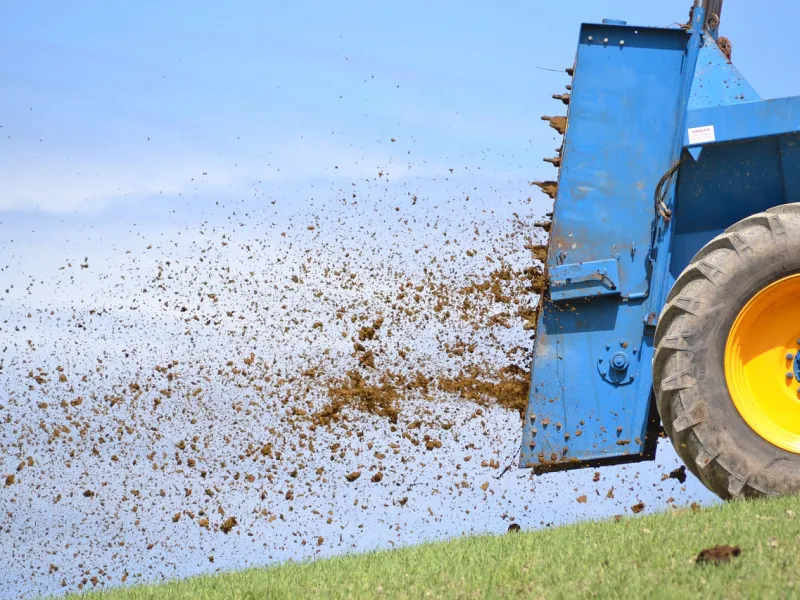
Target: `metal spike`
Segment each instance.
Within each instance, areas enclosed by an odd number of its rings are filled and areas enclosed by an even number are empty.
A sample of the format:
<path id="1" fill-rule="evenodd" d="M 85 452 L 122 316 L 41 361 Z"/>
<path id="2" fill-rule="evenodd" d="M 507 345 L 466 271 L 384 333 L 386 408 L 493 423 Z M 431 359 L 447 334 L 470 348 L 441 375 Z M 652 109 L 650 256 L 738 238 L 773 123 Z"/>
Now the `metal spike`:
<path id="1" fill-rule="evenodd" d="M 549 116 L 542 116 L 541 119 L 545 121 L 549 121 L 551 127 L 563 135 L 565 133 L 567 125 L 567 120 L 566 116 L 557 116 L 553 117 Z"/>
<path id="2" fill-rule="evenodd" d="M 574 76 L 574 68 L 571 67 L 566 69 L 566 73 L 570 76 Z"/>
<path id="3" fill-rule="evenodd" d="M 569 85 L 569 84 L 565 86 L 566 89 L 571 91 L 572 89 L 572 85 Z"/>
<path id="4" fill-rule="evenodd" d="M 560 167 L 562 161 L 561 157 L 557 157 L 553 158 L 546 158 L 542 161 L 547 162 L 552 164 L 557 167 Z"/>
<path id="5" fill-rule="evenodd" d="M 570 95 L 568 94 L 558 95 L 560 94 L 554 94 L 552 97 L 557 100 L 562 100 L 563 104 L 568 105 L 570 102 Z"/>
<path id="6" fill-rule="evenodd" d="M 557 193 L 558 187 L 558 183 L 555 181 L 535 181 L 531 183 L 537 186 L 547 195 L 554 200 Z"/>

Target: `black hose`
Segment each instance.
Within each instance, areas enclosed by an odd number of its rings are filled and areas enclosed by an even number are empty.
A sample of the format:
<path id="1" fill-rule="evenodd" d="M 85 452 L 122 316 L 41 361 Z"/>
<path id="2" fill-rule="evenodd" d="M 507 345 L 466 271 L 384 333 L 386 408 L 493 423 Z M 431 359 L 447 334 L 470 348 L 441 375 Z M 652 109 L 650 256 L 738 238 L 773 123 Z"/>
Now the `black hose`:
<path id="1" fill-rule="evenodd" d="M 665 202 L 668 191 L 667 183 L 672 179 L 685 159 L 682 157 L 675 162 L 660 179 L 655 189 L 655 211 L 659 214 L 668 222 L 672 215 L 672 211 L 667 207 Z"/>

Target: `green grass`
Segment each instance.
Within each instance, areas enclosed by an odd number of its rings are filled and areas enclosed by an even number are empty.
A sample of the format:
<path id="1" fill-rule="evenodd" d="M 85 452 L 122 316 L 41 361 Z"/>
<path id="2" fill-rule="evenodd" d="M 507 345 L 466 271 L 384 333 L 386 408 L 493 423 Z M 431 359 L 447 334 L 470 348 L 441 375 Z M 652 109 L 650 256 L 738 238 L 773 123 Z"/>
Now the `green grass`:
<path id="1" fill-rule="evenodd" d="M 729 503 L 696 512 L 688 509 L 652 515 L 586 523 L 544 531 L 464 538 L 449 542 L 268 568 L 194 578 L 172 583 L 87 594 L 85 599 L 126 600 L 157 598 L 215 599 L 220 598 L 555 598 L 777 598 L 800 597 L 800 496 L 777 499 Z M 698 566 L 693 560 L 700 550 L 718 544 L 739 545 L 743 554 L 722 566 Z"/>

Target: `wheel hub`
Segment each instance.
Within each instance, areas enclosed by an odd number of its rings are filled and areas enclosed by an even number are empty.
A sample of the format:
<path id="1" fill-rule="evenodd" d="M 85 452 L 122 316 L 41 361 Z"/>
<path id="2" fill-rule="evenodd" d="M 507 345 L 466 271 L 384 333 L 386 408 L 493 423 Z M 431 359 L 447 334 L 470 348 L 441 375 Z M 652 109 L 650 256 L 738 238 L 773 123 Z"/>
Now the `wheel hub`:
<path id="1" fill-rule="evenodd" d="M 800 350 L 794 355 L 794 370 L 793 374 L 797 382 L 800 383 Z M 798 340 L 798 345 L 800 345 L 800 340 Z"/>
<path id="2" fill-rule="evenodd" d="M 626 353 L 619 352 L 615 353 L 611 360 L 612 368 L 618 371 L 622 371 L 626 369 L 628 365 L 628 358 Z"/>
<path id="3" fill-rule="evenodd" d="M 800 308 L 800 275 L 792 275 L 779 280 L 761 290 L 743 307 L 730 330 L 725 351 L 725 375 L 729 393 L 737 410 L 752 429 L 767 441 L 785 450 L 800 454 L 800 340 L 797 335 L 800 331 L 793 331 L 787 336 L 786 323 L 793 323 Z"/>
<path id="4" fill-rule="evenodd" d="M 634 347 L 630 341 L 623 339 L 619 339 L 612 342 L 610 341 L 604 345 L 604 350 L 597 362 L 598 373 L 603 380 L 615 386 L 628 385 L 634 381 L 638 373 L 636 369 L 638 357 L 638 349 Z"/>

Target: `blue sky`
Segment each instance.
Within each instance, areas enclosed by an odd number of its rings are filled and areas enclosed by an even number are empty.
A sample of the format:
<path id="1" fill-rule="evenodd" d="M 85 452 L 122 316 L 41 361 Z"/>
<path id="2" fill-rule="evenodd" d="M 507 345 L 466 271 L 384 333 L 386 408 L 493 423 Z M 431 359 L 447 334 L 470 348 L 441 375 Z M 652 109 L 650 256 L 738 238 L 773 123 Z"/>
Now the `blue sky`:
<path id="1" fill-rule="evenodd" d="M 0 176 L 4 186 L 0 209 L 42 207 L 56 211 L 121 210 L 154 197 L 190 193 L 200 182 L 208 188 L 248 187 L 252 180 L 331 177 L 335 170 L 354 174 L 381 162 L 410 160 L 436 168 L 443 163 L 483 161 L 490 174 L 548 173 L 538 158 L 551 152 L 549 130 L 536 120 L 559 107 L 549 96 L 562 90 L 563 76 L 533 67 L 562 68 L 570 64 L 580 21 L 622 16 L 632 23 L 663 25 L 685 20 L 686 0 L 651 3 L 621 0 L 612 2 L 537 3 L 411 2 L 377 7 L 368 2 L 236 3 L 217 5 L 179 2 L 123 4 L 98 2 L 67 3 L 45 2 L 7 3 L 0 11 L 0 74 L 2 78 Z M 736 64 L 766 98 L 797 94 L 798 66 L 784 57 L 792 53 L 790 23 L 797 6 L 784 0 L 771 4 L 769 23 L 754 18 L 752 3 L 730 3 L 724 10 L 724 32 L 733 40 Z M 403 144 L 389 148 L 382 142 L 393 136 Z"/>
<path id="2" fill-rule="evenodd" d="M 0 534 L 0 547 L 12 543 L 17 561 L 0 576 L 1 595 L 59 591 L 62 576 L 73 590 L 85 569 L 107 568 L 115 585 L 127 568 L 148 580 L 266 562 L 483 532 L 503 533 L 511 517 L 526 528 L 622 513 L 642 499 L 650 510 L 714 500 L 693 477 L 683 485 L 661 477 L 680 464 L 668 444 L 662 442 L 658 462 L 604 469 L 596 487 L 592 470 L 532 478 L 523 470 L 498 479 L 479 464 L 484 458 L 507 462 L 519 451 L 519 416 L 496 407 L 475 420 L 472 405 L 457 402 L 425 408 L 458 425 L 438 452 L 414 451 L 424 467 L 386 457 L 383 486 L 343 486 L 341 474 L 370 465 L 364 451 L 332 465 L 330 490 L 302 502 L 337 512 L 330 528 L 300 506 L 286 521 L 248 520 L 261 507 L 252 492 L 227 488 L 228 472 L 211 472 L 208 481 L 170 472 L 154 475 L 148 461 L 127 463 L 127 471 L 76 444 L 75 468 L 60 468 L 61 451 L 44 452 L 46 437 L 26 424 L 60 422 L 25 396 L 30 369 L 66 364 L 69 376 L 91 370 L 98 397 L 131 380 L 126 367 L 149 376 L 154 362 L 197 357 L 209 361 L 256 352 L 286 369 L 345 344 L 337 329 L 314 330 L 313 319 L 333 322 L 331 306 L 317 299 L 317 291 L 362 309 L 397 279 L 433 268 L 454 288 L 469 271 L 463 249 L 525 266 L 531 261 L 509 221 L 518 212 L 528 224 L 551 206 L 529 181 L 553 177 L 554 167 L 542 162 L 561 143 L 539 116 L 564 112 L 552 94 L 563 93 L 581 22 L 617 17 L 633 24 L 667 26 L 687 19 L 689 1 L 579 0 L 568 3 L 517 2 L 287 3 L 25 2 L 0 6 L 0 370 L 5 366 L 0 412 L 15 424 L 0 431 L 0 474 L 11 473 L 30 454 L 40 471 L 20 470 L 16 487 L 0 488 L 0 513 L 17 515 Z M 764 98 L 800 94 L 800 66 L 794 61 L 793 28 L 800 6 L 779 0 L 762 17 L 754 3 L 731 2 L 725 8 L 721 32 L 732 39 L 734 62 Z M 214 484 L 227 491 L 217 497 L 257 538 L 276 541 L 260 555 L 242 537 L 202 531 L 186 517 L 173 525 L 172 512 L 186 506 L 182 488 Z M 388 317 L 397 343 L 413 346 L 412 359 L 446 371 L 454 363 L 436 352 L 437 344 L 475 335 L 425 322 L 421 327 Z M 243 330 L 206 328 L 187 338 L 179 302 L 200 304 L 210 288 L 261 337 L 248 338 Z M 169 455 L 186 428 L 185 410 L 159 422 L 159 437 L 149 427 L 118 453 L 124 461 L 157 449 Z M 502 349 L 531 344 L 521 326 L 482 340 L 487 357 L 502 360 Z M 76 414 L 91 427 L 114 429 L 116 414 L 90 395 Z M 274 415 L 265 414 L 242 433 L 228 416 L 208 419 L 220 431 L 255 442 Z M 123 496 L 131 488 L 167 490 L 133 520 Z M 213 464 L 231 454 L 221 434 L 209 437 L 201 460 Z M 242 392 L 215 380 L 208 414 Z M 399 437 L 375 418 L 366 438 L 378 446 Z M 282 466 L 268 510 L 287 511 Z M 131 543 L 115 560 L 96 549 L 121 537 Z M 347 269 L 362 286 L 347 290 L 326 273 Z M 151 555 L 138 547 L 166 532 L 161 555 Z M 81 494 L 89 486 L 116 511 L 97 508 Z M 292 303 L 323 316 L 282 315 L 279 306 Z M 307 278 L 317 289 L 293 289 L 290 274 Z M 309 540 L 324 532 L 325 544 L 299 546 L 298 530 Z M 66 497 L 55 510 L 49 502 L 56 489 Z M 410 497 L 403 509 L 395 504 L 397 494 Z M 153 286 L 154 279 L 167 285 L 163 295 Z M 71 543 L 76 555 L 63 554 L 64 543 Z M 61 571 L 47 573 L 54 560 Z M 453 486 L 464 478 L 472 487 Z"/>

